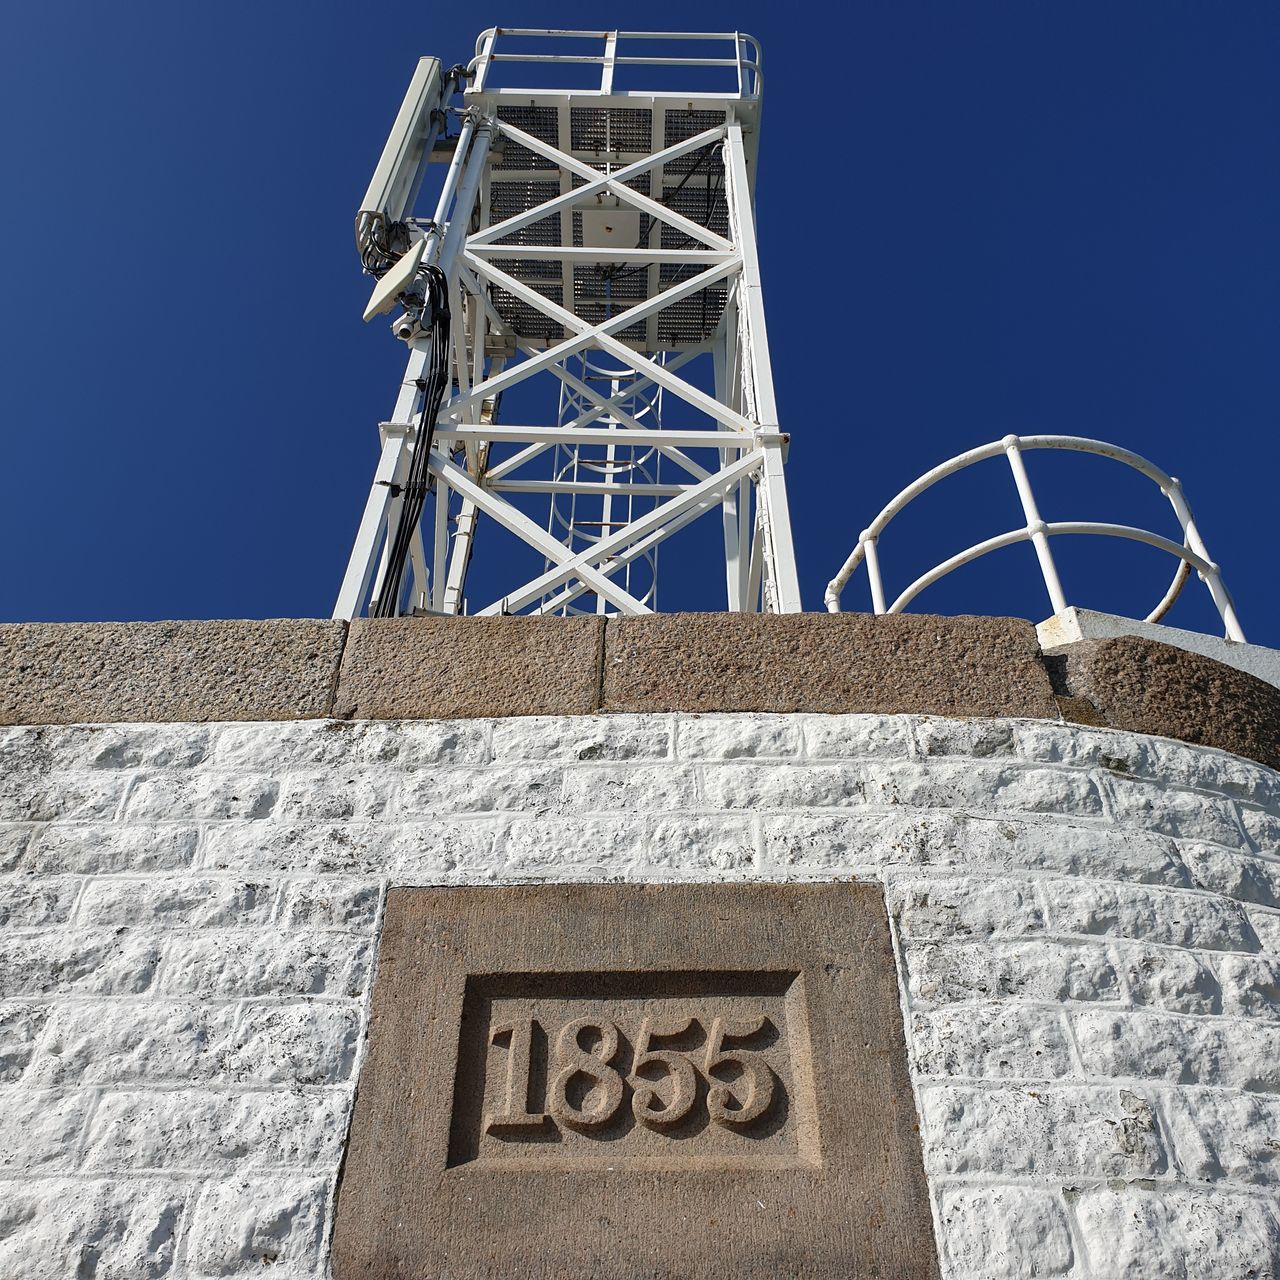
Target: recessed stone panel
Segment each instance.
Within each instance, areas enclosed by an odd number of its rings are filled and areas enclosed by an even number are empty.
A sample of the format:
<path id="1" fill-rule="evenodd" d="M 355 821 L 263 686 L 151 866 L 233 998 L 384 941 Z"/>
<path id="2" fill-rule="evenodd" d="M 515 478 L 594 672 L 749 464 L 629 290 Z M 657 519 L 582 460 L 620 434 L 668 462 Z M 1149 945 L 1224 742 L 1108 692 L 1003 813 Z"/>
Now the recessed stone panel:
<path id="1" fill-rule="evenodd" d="M 388 896 L 367 1058 L 362 1071 L 338 1201 L 334 1277 L 770 1277 L 934 1277 L 935 1252 L 883 899 L 879 885 L 838 885 L 539 886 L 392 890 Z"/>

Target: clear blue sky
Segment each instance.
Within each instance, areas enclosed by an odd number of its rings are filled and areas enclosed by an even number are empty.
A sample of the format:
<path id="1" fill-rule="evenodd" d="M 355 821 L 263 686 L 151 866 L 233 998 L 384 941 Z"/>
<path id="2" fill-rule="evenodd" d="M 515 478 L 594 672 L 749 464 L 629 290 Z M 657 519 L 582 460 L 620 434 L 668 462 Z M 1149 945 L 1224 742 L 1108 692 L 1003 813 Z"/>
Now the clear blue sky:
<path id="1" fill-rule="evenodd" d="M 761 250 L 783 427 L 794 436 L 788 473 L 805 604 L 812 609 L 862 526 L 897 489 L 945 456 L 1011 431 L 1092 434 L 1137 449 L 1182 478 L 1252 640 L 1280 646 L 1274 554 L 1280 396 L 1280 7 L 1273 3 L 877 2 L 831 7 L 651 3 L 627 15 L 645 28 L 746 28 L 764 44 L 767 92 L 758 189 Z M 481 25 L 602 26 L 612 9 L 582 4 L 471 6 L 258 2 L 8 4 L 0 31 L 0 115 L 4 160 L 0 508 L 0 618 L 11 620 L 328 615 L 376 458 L 376 422 L 389 411 L 404 348 L 359 315 L 369 289 L 352 248 L 352 217 L 418 55 L 465 61 Z M 1007 473 L 992 463 L 886 536 L 881 552 L 892 584 L 1019 519 Z M 1142 613 L 1161 596 L 1173 565 L 1155 552 L 1090 542 L 1059 551 L 1073 603 Z M 1032 460 L 1047 517 L 1169 523 L 1155 495 L 1097 462 Z M 919 608 L 1044 616 L 1048 610 L 1028 548 L 1015 548 L 925 594 Z M 670 558 L 671 601 L 698 603 L 695 569 Z M 1211 624 L 1199 588 L 1175 621 Z M 848 607 L 868 607 L 861 576 L 847 591 Z"/>

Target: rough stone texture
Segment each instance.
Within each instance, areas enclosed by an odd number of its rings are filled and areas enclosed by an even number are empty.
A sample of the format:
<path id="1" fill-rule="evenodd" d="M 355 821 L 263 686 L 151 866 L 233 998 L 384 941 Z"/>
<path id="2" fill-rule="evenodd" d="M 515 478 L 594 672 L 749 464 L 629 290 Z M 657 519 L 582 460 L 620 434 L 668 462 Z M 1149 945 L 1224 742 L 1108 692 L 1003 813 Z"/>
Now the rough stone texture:
<path id="1" fill-rule="evenodd" d="M 1239 1278 L 1280 1272 L 1280 1160 L 1280 773 L 1218 750 L 1140 734 L 1027 719 L 949 720 L 903 715 L 693 715 L 686 713 L 393 723 L 351 721 L 0 728 L 0 1275 L 10 1280 L 83 1275 L 197 1280 L 235 1274 L 318 1280 L 326 1274 L 336 1180 L 368 1022 L 367 1000 L 382 907 L 391 885 L 877 880 L 885 892 L 938 1244 L 947 1280 L 989 1280 L 994 1276 Z"/>
<path id="2" fill-rule="evenodd" d="M 938 1270 L 905 1054 L 893 953 L 879 885 L 549 885 L 390 891 L 369 1040 L 338 1197 L 333 1252 L 334 1280 L 379 1276 L 464 1277 L 558 1276 L 675 1277 L 879 1276 L 887 1280 L 930 1280 Z M 772 1102 L 752 1123 L 714 1123 L 721 1092 L 747 1107 L 758 1094 Z M 575 1076 L 608 1083 L 590 1088 L 579 1102 L 569 1087 Z M 584 1056 L 580 1050 L 598 1035 L 615 1039 Z M 733 1066 L 711 1065 L 722 1044 Z M 734 1029 L 724 1042 L 715 1033 L 722 1018 Z M 661 1122 L 636 1122 L 645 1110 L 661 1112 Z M 677 1067 L 697 1084 L 677 1089 Z M 636 1054 L 658 1053 L 646 1067 Z"/>
<path id="3" fill-rule="evenodd" d="M 637 618 L 412 618 L 339 622 L 299 620 L 76 624 L 0 624 L 0 725 L 253 720 L 460 718 L 587 715 L 598 710 L 1039 717 L 1176 737 L 1280 767 L 1280 689 L 1207 657 L 1137 637 L 1080 642 L 1041 656 L 1031 624 L 1013 618 L 916 616 L 719 614 L 656 615 Z M 774 758 L 783 744 L 723 744 L 724 757 Z M 377 808 L 377 793 L 334 802 L 350 808 Z M 196 736 L 175 749 L 202 755 L 206 743 Z M 300 779 L 288 804 L 305 802 L 306 779 Z M 991 755 L 991 745 L 974 743 L 974 755 Z M 106 739 L 96 749 L 108 755 L 119 747 Z M 1280 844 L 1280 823 L 1271 819 L 1273 843 Z M 33 819 L 39 818 L 40 795 L 32 795 Z"/>
<path id="4" fill-rule="evenodd" d="M 1057 716 L 1058 712 L 1040 656 L 1033 625 L 1019 619 L 909 615 L 813 614 L 774 616 L 739 614 L 671 614 L 610 620 L 605 641 L 603 708 L 612 711 L 715 711 L 912 713 L 959 716 Z"/>
<path id="5" fill-rule="evenodd" d="M 68 724 L 77 722 L 287 720 L 328 716 L 346 629 L 342 622 L 295 620 L 235 621 L 194 621 L 72 624 L 0 624 L 0 725 Z"/>
<path id="6" fill-rule="evenodd" d="M 498 617 L 494 618 L 448 618 L 364 619 L 351 622 L 335 707 L 338 716 L 367 719 L 587 714 L 599 708 L 599 671 L 605 623 L 603 617 L 561 618 Z"/>
<path id="7" fill-rule="evenodd" d="M 1088 699 L 1108 726 L 1144 734 L 1165 735 L 1196 744 L 1218 747 L 1280 769 L 1280 689 L 1257 677 L 1189 651 L 1135 636 L 1080 642 L 1049 652 L 1069 695 Z"/>

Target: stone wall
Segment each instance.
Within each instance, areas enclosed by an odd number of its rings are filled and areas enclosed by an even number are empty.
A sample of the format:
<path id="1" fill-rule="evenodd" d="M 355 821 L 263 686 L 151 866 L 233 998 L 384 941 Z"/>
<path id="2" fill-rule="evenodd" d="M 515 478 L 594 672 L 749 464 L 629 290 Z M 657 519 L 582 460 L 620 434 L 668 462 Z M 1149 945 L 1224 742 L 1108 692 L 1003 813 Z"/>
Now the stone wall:
<path id="1" fill-rule="evenodd" d="M 1242 1278 L 1280 1270 L 1280 775 L 1232 755 L 1155 737 L 1033 719 L 946 720 L 918 715 L 654 714 L 445 721 L 70 725 L 0 729 L 0 1124 L 0 1276 L 198 1277 L 270 1274 L 300 1280 L 324 1276 L 336 1178 L 360 1059 L 382 906 L 389 885 L 563 881 L 867 879 L 883 883 L 897 954 L 909 1055 L 944 1273 L 953 1280 L 1008 1276 Z"/>

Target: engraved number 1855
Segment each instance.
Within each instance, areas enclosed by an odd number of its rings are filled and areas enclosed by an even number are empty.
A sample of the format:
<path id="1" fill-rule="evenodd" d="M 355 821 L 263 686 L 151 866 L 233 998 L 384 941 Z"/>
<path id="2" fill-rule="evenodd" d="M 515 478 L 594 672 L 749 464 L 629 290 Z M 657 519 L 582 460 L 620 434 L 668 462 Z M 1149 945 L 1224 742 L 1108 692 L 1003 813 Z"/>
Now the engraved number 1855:
<path id="1" fill-rule="evenodd" d="M 701 1060 L 664 1042 L 685 1039 L 695 1026 L 692 1017 L 667 1021 L 646 1016 L 635 1039 L 631 1073 L 625 1078 L 616 1066 L 622 1041 L 618 1026 L 610 1021 L 585 1016 L 566 1023 L 555 1036 L 549 1069 L 555 1070 L 548 1087 L 547 1112 L 556 1123 L 585 1133 L 598 1129 L 614 1120 L 629 1090 L 632 1110 L 637 1122 L 658 1132 L 678 1124 L 691 1114 L 699 1096 L 699 1066 L 708 1083 L 707 1110 L 711 1121 L 731 1129 L 746 1127 L 767 1113 L 774 1099 L 776 1077 L 758 1053 L 729 1043 L 757 1036 L 769 1025 L 762 1014 L 746 1018 L 713 1018 Z M 494 1041 L 507 1036 L 508 1061 L 502 1110 L 488 1117 L 486 1128 L 491 1132 L 525 1129 L 546 1123 L 544 1113 L 529 1111 L 534 1019 L 525 1018 L 493 1028 Z M 670 1097 L 665 1101 L 655 1086 L 657 1076 L 665 1076 Z M 731 1084 L 722 1078 L 733 1072 Z"/>

